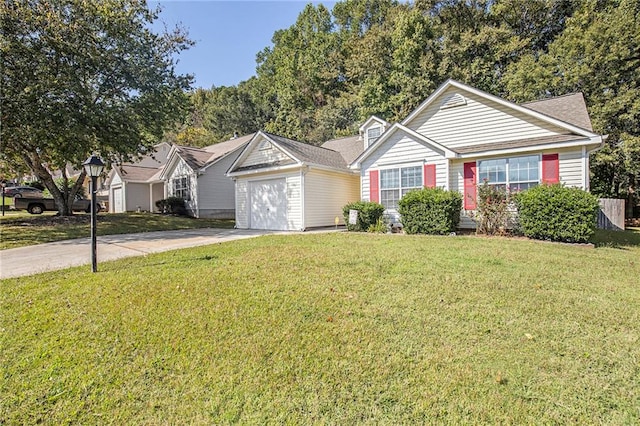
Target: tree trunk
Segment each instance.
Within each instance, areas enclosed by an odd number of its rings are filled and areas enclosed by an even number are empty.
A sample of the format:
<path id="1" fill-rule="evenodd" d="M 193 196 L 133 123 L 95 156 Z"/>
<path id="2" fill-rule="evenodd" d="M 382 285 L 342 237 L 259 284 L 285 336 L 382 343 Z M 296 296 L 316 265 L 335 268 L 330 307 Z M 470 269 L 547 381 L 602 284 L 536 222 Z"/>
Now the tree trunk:
<path id="1" fill-rule="evenodd" d="M 41 159 L 37 153 L 24 153 L 23 159 L 32 171 L 50 192 L 55 201 L 58 211 L 58 216 L 69 216 L 73 215 L 72 207 L 74 199 L 86 175 L 84 168 L 81 172 L 75 184 L 68 193 L 61 191 L 56 184 L 50 172 L 42 163 Z"/>

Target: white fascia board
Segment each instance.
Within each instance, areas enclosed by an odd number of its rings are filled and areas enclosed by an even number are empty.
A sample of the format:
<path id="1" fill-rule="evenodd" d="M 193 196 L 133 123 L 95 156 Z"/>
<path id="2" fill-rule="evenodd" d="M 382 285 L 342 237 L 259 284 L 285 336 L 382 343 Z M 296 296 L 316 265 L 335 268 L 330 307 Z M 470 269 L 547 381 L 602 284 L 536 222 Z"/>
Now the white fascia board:
<path id="1" fill-rule="evenodd" d="M 372 153 L 394 133 L 398 130 L 398 123 L 396 123 L 386 131 L 371 145 L 356 158 L 349 166 L 349 168 L 354 169 L 359 169 L 362 162 L 365 159 Z"/>
<path id="2" fill-rule="evenodd" d="M 234 153 L 242 148 L 244 148 L 242 144 L 231 151 L 228 152 L 215 159 L 215 160 L 207 164 L 199 170 L 203 173 L 210 167 L 216 164 Z"/>
<path id="3" fill-rule="evenodd" d="M 455 158 L 456 154 L 455 152 L 438 143 L 427 137 L 418 133 L 407 127 L 399 123 L 398 128 L 414 138 L 419 140 L 428 145 L 432 149 L 443 152 L 445 158 Z"/>
<path id="4" fill-rule="evenodd" d="M 368 119 L 359 127 L 359 131 L 361 132 L 365 130 L 369 125 L 371 121 L 375 121 L 384 126 L 389 124 L 387 121 L 380 118 L 374 115 L 373 115 Z"/>
<path id="5" fill-rule="evenodd" d="M 166 163 L 163 165 L 162 170 L 160 174 L 160 179 L 167 180 L 170 174 L 171 173 L 167 173 L 174 168 L 176 161 L 177 153 L 177 149 L 175 145 L 171 147 L 171 149 L 168 155 Z"/>
<path id="6" fill-rule="evenodd" d="M 303 167 L 307 166 L 311 168 L 323 170 L 340 173 L 352 175 L 355 174 L 359 174 L 358 170 L 352 169 L 344 169 L 331 167 L 329 166 L 312 163 L 303 163 Z"/>
<path id="7" fill-rule="evenodd" d="M 602 141 L 602 137 L 598 136 L 589 139 L 588 141 L 582 140 L 541 145 L 535 145 L 527 147 L 500 149 L 471 153 L 459 154 L 455 157 L 461 159 L 497 156 L 508 154 L 513 154 L 533 152 L 554 149 L 559 149 L 595 145 L 601 146 Z"/>
<path id="8" fill-rule="evenodd" d="M 506 107 L 523 113 L 530 116 L 570 131 L 570 132 L 587 137 L 594 137 L 598 135 L 585 129 L 575 126 L 560 120 L 519 105 L 494 95 L 488 93 L 451 79 L 444 83 L 406 118 L 400 124 L 405 125 L 418 115 L 443 92 L 450 87 L 454 87 L 471 93 L 477 96 L 497 103 Z"/>
<path id="9" fill-rule="evenodd" d="M 266 137 L 262 131 L 257 131 L 254 135 L 249 142 L 245 145 L 243 150 L 229 168 L 226 173 L 228 177 L 230 172 L 235 168 L 247 157 L 249 153 L 257 143 L 256 141 L 259 136 Z"/>
<path id="10" fill-rule="evenodd" d="M 362 162 L 365 159 L 370 155 L 393 134 L 397 131 L 401 131 L 428 146 L 433 150 L 442 152 L 445 158 L 455 158 L 456 156 L 455 152 L 432 140 L 410 129 L 399 123 L 395 123 L 390 129 L 385 132 L 377 139 L 375 143 L 368 148 L 353 162 L 348 167 L 352 169 L 359 169 Z"/>
<path id="11" fill-rule="evenodd" d="M 227 172 L 226 176 L 231 178 L 236 177 L 248 175 L 252 175 L 264 173 L 270 173 L 282 171 L 288 171 L 288 170 L 300 168 L 302 166 L 299 164 L 294 164 L 279 166 L 246 170 L 238 172 Z"/>

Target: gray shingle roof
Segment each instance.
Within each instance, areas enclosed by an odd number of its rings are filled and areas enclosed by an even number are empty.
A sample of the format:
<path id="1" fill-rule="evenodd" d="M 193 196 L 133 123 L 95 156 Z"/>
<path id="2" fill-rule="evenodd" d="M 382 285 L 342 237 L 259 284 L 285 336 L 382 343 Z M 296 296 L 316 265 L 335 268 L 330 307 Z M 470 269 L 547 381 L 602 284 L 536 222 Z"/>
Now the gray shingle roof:
<path id="1" fill-rule="evenodd" d="M 321 145 L 321 147 L 333 150 L 339 152 L 345 160 L 347 164 L 351 164 L 364 150 L 364 142 L 358 135 L 338 139 L 330 140 Z"/>
<path id="2" fill-rule="evenodd" d="M 297 159 L 305 163 L 309 163 L 339 169 L 343 169 L 348 170 L 348 164 L 341 154 L 341 153 L 330 149 L 314 146 L 289 139 L 276 135 L 262 132 L 291 154 Z"/>
<path id="3" fill-rule="evenodd" d="M 585 101 L 582 93 L 576 93 L 567 95 L 521 104 L 522 106 L 535 111 L 587 130 L 593 131 L 591 122 L 588 113 Z"/>
<path id="4" fill-rule="evenodd" d="M 142 182 L 153 181 L 155 176 L 159 173 L 159 167 L 145 167 L 134 165 L 128 164 L 124 164 L 126 165 L 116 166 L 115 169 L 122 179 L 127 181 L 136 182 Z"/>
<path id="5" fill-rule="evenodd" d="M 196 148 L 181 146 L 175 146 L 181 158 L 194 170 L 199 170 L 214 162 L 247 143 L 252 138 L 254 134 L 250 134 L 215 144 L 202 148 Z"/>
<path id="6" fill-rule="evenodd" d="M 460 154 L 478 153 L 487 151 L 517 148 L 524 148 L 532 146 L 544 145 L 548 144 L 564 142 L 568 142 L 576 140 L 585 139 L 585 136 L 569 135 L 554 135 L 552 136 L 547 136 L 523 139 L 511 141 L 491 143 L 484 144 L 466 147 L 456 147 L 453 151 Z"/>

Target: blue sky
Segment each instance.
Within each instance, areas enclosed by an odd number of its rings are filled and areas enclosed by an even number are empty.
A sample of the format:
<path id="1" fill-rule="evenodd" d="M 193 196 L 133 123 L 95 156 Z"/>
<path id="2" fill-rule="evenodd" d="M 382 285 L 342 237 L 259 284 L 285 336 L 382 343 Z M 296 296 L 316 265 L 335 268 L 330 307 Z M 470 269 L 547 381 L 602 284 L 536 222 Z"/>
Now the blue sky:
<path id="1" fill-rule="evenodd" d="M 299 14 L 310 1 L 292 0 L 268 1 L 246 1 L 242 0 L 230 1 L 207 0 L 193 1 L 172 0 L 148 1 L 149 8 L 154 8 L 159 4 L 163 9 L 154 29 L 161 32 L 164 22 L 170 30 L 179 23 L 187 30 L 191 39 L 197 44 L 179 55 L 177 69 L 182 74 L 190 73 L 195 75 L 194 87 L 206 88 L 235 85 L 255 75 L 256 61 L 256 54 L 268 46 L 272 46 L 271 40 L 275 30 L 287 28 L 294 24 Z M 315 5 L 321 3 L 331 10 L 336 1 L 314 2 Z"/>

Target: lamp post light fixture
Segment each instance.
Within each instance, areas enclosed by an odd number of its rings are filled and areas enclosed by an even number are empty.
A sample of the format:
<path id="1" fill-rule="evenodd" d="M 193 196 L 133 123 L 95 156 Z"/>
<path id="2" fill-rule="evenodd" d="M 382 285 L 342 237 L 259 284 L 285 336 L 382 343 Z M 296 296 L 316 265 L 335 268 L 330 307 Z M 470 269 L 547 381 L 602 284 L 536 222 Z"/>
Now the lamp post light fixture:
<path id="1" fill-rule="evenodd" d="M 96 247 L 97 239 L 96 233 L 97 223 L 97 208 L 96 191 L 97 179 L 100 175 L 104 167 L 104 164 L 98 156 L 93 155 L 85 161 L 83 165 L 87 175 L 91 177 L 91 184 L 90 188 L 91 198 L 91 239 L 92 261 L 92 272 L 97 272 L 97 251 Z"/>

